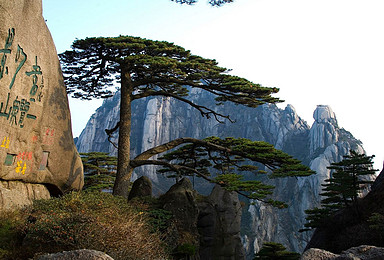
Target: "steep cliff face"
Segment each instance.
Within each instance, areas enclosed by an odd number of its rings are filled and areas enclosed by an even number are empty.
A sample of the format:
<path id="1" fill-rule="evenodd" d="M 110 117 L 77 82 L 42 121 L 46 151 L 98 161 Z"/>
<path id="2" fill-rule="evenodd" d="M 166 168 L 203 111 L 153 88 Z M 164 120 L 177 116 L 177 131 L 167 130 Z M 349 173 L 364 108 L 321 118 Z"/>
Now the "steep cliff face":
<path id="1" fill-rule="evenodd" d="M 360 141 L 356 140 L 350 133 L 343 129 L 339 128 L 336 117 L 331 108 L 327 106 L 319 105 L 314 112 L 314 122 L 311 128 L 306 130 L 307 135 L 302 135 L 305 139 L 299 140 L 307 144 L 300 147 L 295 143 L 288 144 L 293 147 L 291 154 L 296 155 L 299 149 L 307 149 L 304 153 L 304 157 L 300 158 L 314 170 L 317 174 L 309 177 L 293 179 L 293 178 L 277 180 L 271 183 L 276 186 L 276 198 L 287 202 L 289 206 L 287 209 L 280 210 L 264 206 L 259 203 L 249 206 L 249 220 L 246 222 L 251 223 L 250 233 L 246 235 L 246 244 L 249 248 L 248 251 L 258 251 L 263 241 L 275 241 L 286 245 L 292 250 L 301 253 L 312 236 L 312 232 L 307 232 L 301 233 L 297 231 L 306 223 L 304 210 L 319 206 L 320 200 L 321 184 L 330 177 L 330 172 L 327 168 L 331 163 L 340 161 L 351 149 L 361 152 L 364 152 Z"/>
<path id="2" fill-rule="evenodd" d="M 178 101 L 165 98 L 150 98 L 135 101 L 133 109 L 134 113 L 132 126 L 131 147 L 133 155 L 137 154 L 151 147 L 179 137 L 187 137 L 202 138 L 214 135 L 222 137 L 243 137 L 255 140 L 265 141 L 303 161 L 319 174 L 304 178 L 292 178 L 273 180 L 266 180 L 276 186 L 276 198 L 285 201 L 291 206 L 287 209 L 277 210 L 259 203 L 248 206 L 243 215 L 243 241 L 249 256 L 259 249 L 264 241 L 273 241 L 282 243 L 291 250 L 302 252 L 311 234 L 298 232 L 305 222 L 305 215 L 304 210 L 319 205 L 319 194 L 323 180 L 329 177 L 329 171 L 325 168 L 333 162 L 339 161 L 351 149 L 362 151 L 361 143 L 348 132 L 338 126 L 335 115 L 329 106 L 318 106 L 314 113 L 315 121 L 311 127 L 298 116 L 293 106 L 289 105 L 283 110 L 273 105 L 264 105 L 255 109 L 228 104 L 214 108 L 223 115 L 230 114 L 235 123 L 225 122 L 221 124 L 213 119 L 202 118 L 199 112 Z M 80 152 L 97 151 L 110 152 L 116 155 L 116 149 L 108 143 L 104 129 L 114 127 L 118 119 L 119 93 L 116 96 L 106 101 L 91 118 L 77 141 L 77 146 Z M 134 177 L 145 175 L 152 179 L 155 187 L 160 188 L 165 185 L 165 181 L 156 173 L 156 169 L 150 166 L 136 170 Z M 211 107 L 214 102 L 211 95 L 203 92 L 195 91 L 192 94 L 194 102 Z"/>

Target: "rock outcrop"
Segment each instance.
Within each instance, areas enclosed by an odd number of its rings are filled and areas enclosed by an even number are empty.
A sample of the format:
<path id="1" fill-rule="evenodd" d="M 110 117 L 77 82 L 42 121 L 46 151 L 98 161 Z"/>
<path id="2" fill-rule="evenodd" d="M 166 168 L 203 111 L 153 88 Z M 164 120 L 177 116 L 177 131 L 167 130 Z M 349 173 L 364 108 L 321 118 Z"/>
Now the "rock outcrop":
<path id="1" fill-rule="evenodd" d="M 282 243 L 290 251 L 302 252 L 310 238 L 312 233 L 298 233 L 306 221 L 304 210 L 319 205 L 320 199 L 321 184 L 330 174 L 326 167 L 332 163 L 339 161 L 352 149 L 362 151 L 361 143 L 357 140 L 347 131 L 339 127 L 335 116 L 330 107 L 321 105 L 317 107 L 314 113 L 315 121 L 311 127 L 297 115 L 293 106 L 287 105 L 285 109 L 280 109 L 274 105 L 264 105 L 255 109 L 226 103 L 222 106 L 218 106 L 214 109 L 222 114 L 231 116 L 235 123 L 226 122 L 222 124 L 214 120 L 202 118 L 199 112 L 178 101 L 167 98 L 149 98 L 134 101 L 133 112 L 131 146 L 132 157 L 151 147 L 158 145 L 179 137 L 203 138 L 214 135 L 221 137 L 244 137 L 253 140 L 265 141 L 303 161 L 307 165 L 318 173 L 314 176 L 302 178 L 290 178 L 273 180 L 265 180 L 276 186 L 276 198 L 285 201 L 289 204 L 289 209 L 279 210 L 261 204 L 249 205 L 243 213 L 243 227 L 242 236 L 248 257 L 252 258 L 253 253 L 259 250 L 264 241 L 272 241 Z M 115 149 L 107 140 L 104 129 L 113 128 L 118 120 L 119 92 L 113 98 L 104 101 L 103 105 L 93 115 L 77 141 L 76 145 L 81 152 L 98 151 L 116 153 Z M 133 177 L 144 175 L 148 176 L 153 182 L 154 192 L 164 192 L 168 189 L 170 181 L 157 174 L 155 167 L 146 166 L 136 170 Z M 200 91 L 191 90 L 191 98 L 194 103 L 209 107 L 215 103 L 211 94 Z M 196 190 L 206 195 L 210 194 L 210 188 L 197 178 L 195 184 Z"/>
<path id="2" fill-rule="evenodd" d="M 301 260 L 333 260 L 337 258 L 338 256 L 338 255 L 324 250 L 315 248 L 311 248 L 303 253 L 300 259 Z"/>
<path id="3" fill-rule="evenodd" d="M 177 231 L 173 233 L 175 241 L 171 241 L 174 247 L 182 245 L 187 245 L 195 249 L 195 254 L 187 259 L 202 259 L 206 260 L 215 259 L 229 259 L 238 260 L 245 259 L 245 254 L 240 235 L 241 220 L 242 208 L 237 193 L 229 192 L 219 186 L 215 186 L 209 196 L 203 196 L 199 194 L 193 189 L 191 181 L 184 177 L 181 181 L 173 185 L 165 194 L 160 197 L 160 202 L 163 209 L 172 212 L 173 218 L 173 223 Z"/>
<path id="4" fill-rule="evenodd" d="M 227 191 L 219 186 L 215 185 L 210 195 L 205 199 L 201 199 L 198 204 L 199 210 L 199 216 L 197 224 L 200 236 L 200 248 L 199 253 L 201 259 L 231 259 L 236 260 L 245 259 L 245 252 L 242 243 L 240 233 L 242 208 L 237 193 Z"/>
<path id="5" fill-rule="evenodd" d="M 71 122 L 67 97 L 56 49 L 49 31 L 42 15 L 42 1 L 18 0 L 11 1 L 1 1 L 0 6 L 0 97 L 0 122 L 2 126 L 0 130 L 0 179 L 4 181 L 21 181 L 25 183 L 48 185 L 56 192 L 62 192 L 81 188 L 83 184 L 83 176 L 81 159 L 74 145 L 71 128 Z"/>
<path id="6" fill-rule="evenodd" d="M 163 209 L 169 211 L 173 214 L 175 222 L 174 223 L 178 232 L 177 245 L 188 244 L 192 245 L 198 249 L 198 238 L 197 221 L 199 212 L 196 200 L 197 193 L 193 188 L 191 183 L 189 179 L 183 178 L 182 180 L 171 187 L 167 193 L 160 197 L 160 199 Z"/>
<path id="7" fill-rule="evenodd" d="M 373 246 L 363 245 L 362 246 L 354 247 L 344 251 L 339 254 L 334 254 L 325 250 L 314 248 L 308 249 L 310 250 L 305 251 L 301 257 L 301 260 L 380 260 L 384 259 L 384 248 L 377 247 Z"/>
<path id="8" fill-rule="evenodd" d="M 19 181 L 0 181 L 0 211 L 9 210 L 22 207 L 31 204 L 33 200 L 42 199 L 46 199 L 50 198 L 50 194 L 45 185 L 39 184 L 24 183 Z"/>
<path id="9" fill-rule="evenodd" d="M 113 258 L 106 254 L 102 252 L 94 250 L 84 249 L 79 249 L 81 250 L 67 251 L 61 252 L 59 253 L 49 254 L 37 257 L 36 260 L 113 260 Z"/>
<path id="10" fill-rule="evenodd" d="M 139 198 L 148 196 L 152 196 L 152 184 L 151 180 L 147 177 L 146 176 L 142 176 L 136 180 L 132 185 L 132 187 L 128 197 L 128 200 L 131 200 L 137 197 Z"/>

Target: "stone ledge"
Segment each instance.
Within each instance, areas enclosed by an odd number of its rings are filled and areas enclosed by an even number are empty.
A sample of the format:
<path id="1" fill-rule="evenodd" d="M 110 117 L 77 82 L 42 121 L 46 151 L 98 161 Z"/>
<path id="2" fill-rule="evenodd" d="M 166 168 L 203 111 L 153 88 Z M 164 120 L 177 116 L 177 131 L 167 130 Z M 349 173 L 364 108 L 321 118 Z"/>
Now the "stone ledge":
<path id="1" fill-rule="evenodd" d="M 7 210 L 12 210 L 26 206 L 32 204 L 33 200 L 42 199 L 50 199 L 50 194 L 46 186 L 42 184 L 36 184 L 26 183 L 18 181 L 8 181 L 0 180 L 0 211 Z"/>

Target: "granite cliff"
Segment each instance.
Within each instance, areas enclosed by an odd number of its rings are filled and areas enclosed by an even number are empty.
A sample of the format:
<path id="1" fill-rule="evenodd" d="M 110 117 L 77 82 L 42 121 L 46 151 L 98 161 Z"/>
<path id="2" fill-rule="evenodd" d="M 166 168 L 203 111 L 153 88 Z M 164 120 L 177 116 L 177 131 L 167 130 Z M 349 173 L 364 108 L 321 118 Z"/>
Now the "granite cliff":
<path id="1" fill-rule="evenodd" d="M 273 241 L 282 243 L 290 250 L 302 252 L 310 238 L 311 234 L 298 232 L 305 222 L 305 215 L 304 210 L 319 205 L 319 194 L 323 180 L 329 177 L 329 171 L 325 168 L 333 162 L 339 161 L 351 149 L 363 151 L 360 141 L 356 140 L 349 132 L 338 126 L 336 117 L 330 107 L 322 105 L 318 106 L 314 112 L 314 122 L 311 127 L 297 115 L 293 106 L 287 105 L 285 109 L 280 109 L 274 105 L 264 105 L 255 109 L 228 104 L 214 108 L 222 114 L 230 114 L 235 123 L 225 122 L 221 124 L 212 119 L 208 120 L 200 116 L 199 112 L 177 101 L 166 98 L 150 98 L 135 101 L 133 108 L 133 114 L 131 142 L 132 156 L 154 146 L 179 137 L 187 137 L 202 138 L 214 135 L 221 137 L 243 137 L 255 140 L 265 141 L 303 161 L 307 165 L 318 173 L 314 176 L 303 178 L 292 178 L 273 180 L 267 180 L 276 186 L 275 197 L 290 204 L 288 209 L 279 210 L 257 203 L 253 205 L 248 204 L 243 213 L 243 243 L 249 258 L 261 247 L 263 241 Z M 114 97 L 104 101 L 103 105 L 94 113 L 76 143 L 79 152 L 100 151 L 116 154 L 116 150 L 108 141 L 104 129 L 113 128 L 118 120 L 119 109 L 119 92 Z M 155 168 L 147 166 L 137 170 L 133 177 L 145 175 L 152 179 L 154 186 L 160 192 L 166 191 L 172 181 L 167 181 L 157 174 Z M 194 102 L 208 106 L 214 104 L 212 96 L 208 93 L 192 90 Z M 197 181 L 196 188 L 204 192 L 208 187 L 200 187 Z"/>

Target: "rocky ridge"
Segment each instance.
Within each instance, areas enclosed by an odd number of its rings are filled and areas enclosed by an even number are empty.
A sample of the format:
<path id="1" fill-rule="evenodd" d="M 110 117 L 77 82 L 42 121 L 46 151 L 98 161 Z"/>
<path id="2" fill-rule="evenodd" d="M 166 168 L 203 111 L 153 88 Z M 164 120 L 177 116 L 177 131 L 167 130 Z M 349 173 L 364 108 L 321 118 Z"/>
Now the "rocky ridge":
<path id="1" fill-rule="evenodd" d="M 339 127 L 335 115 L 329 106 L 319 105 L 314 112 L 314 122 L 311 127 L 298 116 L 293 106 L 287 105 L 285 109 L 280 109 L 274 105 L 264 105 L 255 109 L 228 104 L 216 107 L 215 110 L 223 114 L 229 114 L 236 123 L 225 122 L 221 124 L 214 120 L 202 118 L 199 112 L 178 101 L 165 98 L 148 98 L 135 101 L 133 108 L 132 132 L 131 141 L 132 156 L 149 148 L 179 137 L 186 137 L 202 138 L 215 135 L 221 137 L 243 137 L 255 140 L 265 141 L 301 160 L 318 173 L 314 176 L 303 178 L 289 178 L 270 181 L 276 188 L 275 194 L 276 198 L 286 201 L 289 205 L 289 209 L 277 210 L 261 204 L 249 205 L 243 215 L 243 242 L 249 257 L 253 255 L 254 251 L 258 251 L 264 241 L 271 241 L 283 243 L 290 250 L 302 252 L 311 234 L 298 232 L 305 222 L 305 215 L 304 210 L 319 205 L 319 194 L 323 180 L 329 177 L 329 171 L 325 168 L 332 163 L 340 160 L 351 149 L 363 151 L 360 141 L 356 140 L 349 132 Z M 80 152 L 101 151 L 116 154 L 115 148 L 108 142 L 104 130 L 113 128 L 118 120 L 119 92 L 112 98 L 104 101 L 103 105 L 93 115 L 77 141 L 77 146 Z M 167 183 L 156 172 L 155 168 L 148 166 L 137 170 L 133 176 L 147 175 L 153 182 L 154 189 L 163 187 Z M 206 106 L 214 104 L 213 97 L 208 93 L 191 90 L 192 101 Z"/>

